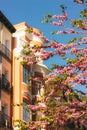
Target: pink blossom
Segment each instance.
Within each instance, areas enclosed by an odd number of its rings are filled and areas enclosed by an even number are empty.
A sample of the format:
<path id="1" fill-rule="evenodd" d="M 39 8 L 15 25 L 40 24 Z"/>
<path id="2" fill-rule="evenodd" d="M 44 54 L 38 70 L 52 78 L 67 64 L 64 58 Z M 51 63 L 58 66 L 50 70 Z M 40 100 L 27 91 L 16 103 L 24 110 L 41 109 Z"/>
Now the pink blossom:
<path id="1" fill-rule="evenodd" d="M 57 31 L 56 34 L 68 34 L 68 32 L 62 31 Z"/>
<path id="2" fill-rule="evenodd" d="M 82 4 L 82 0 L 74 0 L 74 2 L 76 2 L 78 4 Z"/>
<path id="3" fill-rule="evenodd" d="M 86 102 L 80 102 L 79 105 L 83 107 L 84 106 L 86 105 Z"/>
<path id="4" fill-rule="evenodd" d="M 85 70 L 85 66 L 83 65 L 79 65 L 80 70 L 84 71 Z"/>
<path id="5" fill-rule="evenodd" d="M 33 65 L 35 63 L 33 62 L 28 62 L 27 65 Z"/>
<path id="6" fill-rule="evenodd" d="M 86 80 L 87 79 L 83 78 L 79 80 L 81 82 L 79 83 L 83 85 L 86 84 Z"/>
<path id="7" fill-rule="evenodd" d="M 71 70 L 73 68 L 70 66 L 66 66 L 66 68 L 65 66 L 63 70 L 66 72 Z"/>
<path id="8" fill-rule="evenodd" d="M 82 40 L 83 41 L 87 41 L 87 37 L 83 37 Z"/>
<path id="9" fill-rule="evenodd" d="M 40 33 L 34 31 L 33 34 L 37 36 L 40 36 Z"/>
<path id="10" fill-rule="evenodd" d="M 86 67 L 87 65 L 87 59 L 85 57 L 83 63 L 84 67 Z"/>
<path id="11" fill-rule="evenodd" d="M 61 46 L 61 44 L 54 42 L 56 41 L 51 41 L 51 48 L 57 48 Z"/>
<path id="12" fill-rule="evenodd" d="M 59 49 L 60 50 L 56 49 L 54 53 L 56 55 L 61 55 L 62 56 L 66 55 L 66 52 L 63 51 Z"/>
<path id="13" fill-rule="evenodd" d="M 72 114 L 72 117 L 76 117 L 74 118 L 79 117 L 79 112 L 76 112 Z"/>
<path id="14" fill-rule="evenodd" d="M 52 56 L 52 53 L 51 52 L 47 52 L 43 50 L 41 53 L 41 57 L 44 61 L 45 60 Z"/>
<path id="15" fill-rule="evenodd" d="M 59 97 L 55 97 L 55 99 L 58 103 L 59 102 L 61 98 Z"/>
<path id="16" fill-rule="evenodd" d="M 45 43 L 49 43 L 49 40 L 45 37 L 43 36 L 41 37 Z"/>
<path id="17" fill-rule="evenodd" d="M 85 125 L 86 123 L 87 122 L 83 119 L 81 122 L 82 125 Z"/>
<path id="18" fill-rule="evenodd" d="M 73 83 L 73 78 L 69 77 L 68 76 L 65 82 L 67 84 L 71 83 L 72 81 Z"/>
<path id="19" fill-rule="evenodd" d="M 72 48 L 71 51 L 71 53 L 77 53 L 78 50 L 76 48 Z"/>
<path id="20" fill-rule="evenodd" d="M 62 19 L 66 20 L 67 18 L 67 13 L 64 13 L 64 15 L 53 15 L 52 18 L 58 19 Z"/>
<path id="21" fill-rule="evenodd" d="M 84 74 L 82 75 L 87 77 L 87 71 L 84 71 L 83 73 Z"/>
<path id="22" fill-rule="evenodd" d="M 47 105 L 44 103 L 40 103 L 38 104 L 42 107 L 40 108 L 47 108 Z"/>
<path id="23" fill-rule="evenodd" d="M 59 22 L 51 22 L 49 23 L 53 24 L 57 26 L 62 26 L 63 22 L 62 20 L 59 20 Z"/>
<path id="24" fill-rule="evenodd" d="M 52 96 L 55 91 L 53 88 L 50 93 L 49 92 L 48 97 Z"/>
<path id="25" fill-rule="evenodd" d="M 29 56 L 25 56 L 24 59 L 25 60 L 29 60 L 30 57 Z"/>
<path id="26" fill-rule="evenodd" d="M 84 48 L 84 53 L 87 53 L 87 47 L 85 50 Z"/>
<path id="27" fill-rule="evenodd" d="M 59 122 L 62 126 L 63 125 L 65 124 L 64 120 L 59 120 Z"/>
<path id="28" fill-rule="evenodd" d="M 65 93 L 65 95 L 69 95 L 70 94 L 70 90 L 68 89 Z"/>

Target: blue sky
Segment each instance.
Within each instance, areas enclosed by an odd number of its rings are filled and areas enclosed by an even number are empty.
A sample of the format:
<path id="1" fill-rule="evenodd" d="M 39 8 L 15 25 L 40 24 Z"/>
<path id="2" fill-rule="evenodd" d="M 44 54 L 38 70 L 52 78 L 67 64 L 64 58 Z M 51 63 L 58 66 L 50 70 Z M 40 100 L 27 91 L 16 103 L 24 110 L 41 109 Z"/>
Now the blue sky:
<path id="1" fill-rule="evenodd" d="M 61 8 L 60 10 L 59 5 L 64 4 L 68 7 L 67 10 L 69 14 L 69 16 L 74 18 L 78 17 L 79 11 L 82 7 L 81 6 L 77 6 L 77 4 L 71 1 L 74 1 L 72 0 L 0 0 L 0 9 L 6 16 L 12 24 L 16 24 L 21 22 L 24 21 L 28 23 L 31 27 L 35 27 L 39 29 L 43 32 L 43 34 L 50 38 L 51 38 L 50 33 L 51 30 L 55 27 L 47 24 L 43 24 L 42 25 L 41 20 L 43 20 L 44 15 L 49 13 L 54 14 L 60 14 L 61 12 Z"/>
<path id="2" fill-rule="evenodd" d="M 81 5 L 77 5 L 77 4 L 72 1 L 74 0 L 0 0 L 0 9 L 5 15 L 13 25 L 24 21 L 28 23 L 27 24 L 31 26 L 32 27 L 34 27 L 39 29 L 43 32 L 43 36 L 44 35 L 50 39 L 57 39 L 58 42 L 65 43 L 69 40 L 70 40 L 71 37 L 68 35 L 67 34 L 64 38 L 64 36 L 58 35 L 53 36 L 49 33 L 53 30 L 54 30 L 54 26 L 46 23 L 44 24 L 41 23 L 41 22 L 43 19 L 44 15 L 49 14 L 47 13 L 53 14 L 57 14 L 57 15 L 61 13 L 61 8 L 59 7 L 61 4 L 65 4 L 63 5 L 67 6 L 67 10 L 68 14 L 69 17 L 75 19 L 73 18 L 78 18 L 79 16 L 79 11 L 82 10 L 83 7 Z M 55 60 L 55 57 L 54 59 L 50 59 L 47 63 L 48 67 L 50 64 L 50 62 L 57 62 L 59 61 L 60 63 L 60 60 Z"/>
<path id="3" fill-rule="evenodd" d="M 68 14 L 69 17 L 75 19 L 75 18 L 79 18 L 79 11 L 82 10 L 83 7 L 81 5 L 77 5 L 77 4 L 72 1 L 74 0 L 0 0 L 0 9 L 5 15 L 13 25 L 16 24 L 17 24 L 24 21 L 28 23 L 27 24 L 31 26 L 32 27 L 34 27 L 39 29 L 43 32 L 43 36 L 44 35 L 50 39 L 55 39 L 59 42 L 63 43 L 67 43 L 67 41 L 69 41 L 72 36 L 68 35 L 64 36 L 62 35 L 58 35 L 52 36 L 50 33 L 51 31 L 57 29 L 55 30 L 59 30 L 56 28 L 58 27 L 54 28 L 54 25 L 46 24 L 48 23 L 42 24 L 41 22 L 43 19 L 44 15 L 49 14 L 49 13 L 52 14 L 61 14 L 61 10 L 60 5 L 65 4 L 63 5 L 67 6 L 67 10 Z M 57 62 L 59 61 L 60 63 L 60 60 L 55 60 L 55 58 L 52 60 L 51 58 L 47 64 L 49 67 L 50 63 L 51 62 Z"/>

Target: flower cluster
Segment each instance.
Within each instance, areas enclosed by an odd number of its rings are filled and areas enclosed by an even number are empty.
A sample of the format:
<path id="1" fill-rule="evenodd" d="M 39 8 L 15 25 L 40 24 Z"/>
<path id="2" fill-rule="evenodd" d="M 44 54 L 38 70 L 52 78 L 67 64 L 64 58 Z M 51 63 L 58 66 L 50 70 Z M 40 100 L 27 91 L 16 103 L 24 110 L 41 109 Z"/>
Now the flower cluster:
<path id="1" fill-rule="evenodd" d="M 45 44 L 45 45 L 41 46 L 38 48 L 28 46 L 24 48 L 23 53 L 23 62 L 28 65 L 32 65 L 36 63 L 37 63 L 37 57 L 39 56 L 42 60 L 46 60 L 56 55 L 61 56 L 66 60 L 66 64 L 64 65 L 54 65 L 50 74 L 45 76 L 44 78 L 33 78 L 33 81 L 43 80 L 45 85 L 44 84 L 45 93 L 43 98 L 41 101 L 34 105 L 29 105 L 28 108 L 30 109 L 38 115 L 38 112 L 42 114 L 42 116 L 37 117 L 37 120 L 31 123 L 31 120 L 28 124 L 28 126 L 31 130 L 36 128 L 41 129 L 41 128 L 49 130 L 58 130 L 62 129 L 75 130 L 86 130 L 87 128 L 87 92 L 83 92 L 82 90 L 78 90 L 78 86 L 84 87 L 86 91 L 87 85 L 87 30 L 87 25 L 86 27 L 87 21 L 83 19 L 81 20 L 72 20 L 68 18 L 67 14 L 63 10 L 63 15 L 48 15 L 46 23 L 47 22 L 48 22 L 57 26 L 61 26 L 65 29 L 61 31 L 56 31 L 56 34 L 81 34 L 81 37 L 71 39 L 67 44 L 63 44 L 55 41 L 56 40 L 50 40 L 44 36 L 40 36 L 37 34 L 34 35 L 38 35 L 38 37 L 42 38 Z M 65 22 L 67 22 L 67 21 L 71 22 L 71 26 L 76 27 L 74 29 L 64 26 Z M 82 0 L 73 0 L 78 4 L 82 4 L 85 2 Z M 52 21 L 49 19 L 56 19 L 56 21 Z M 48 51 L 49 49 L 54 50 L 52 51 Z M 44 48 L 50 48 L 46 50 Z M 82 31 L 77 31 L 80 29 Z M 86 17 L 86 13 L 85 11 L 85 15 Z"/>

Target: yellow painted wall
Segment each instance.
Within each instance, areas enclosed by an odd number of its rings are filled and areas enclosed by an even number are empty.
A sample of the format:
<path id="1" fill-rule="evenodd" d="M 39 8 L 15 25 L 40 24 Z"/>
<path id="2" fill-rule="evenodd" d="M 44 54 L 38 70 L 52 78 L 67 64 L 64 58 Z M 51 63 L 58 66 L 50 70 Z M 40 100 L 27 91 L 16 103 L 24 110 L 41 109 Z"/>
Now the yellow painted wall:
<path id="1" fill-rule="evenodd" d="M 17 58 L 13 56 L 13 120 L 14 120 L 20 119 L 18 120 L 23 119 L 22 116 L 23 118 L 23 113 L 22 109 L 23 111 L 22 107 L 23 108 L 20 104 L 24 103 L 23 102 L 23 99 L 29 100 L 31 103 L 31 100 L 27 98 L 24 94 L 24 91 L 27 91 L 28 93 L 29 90 L 27 85 L 22 82 L 23 78 L 22 80 L 23 74 L 23 68 L 21 64 L 17 59 Z M 13 121 L 13 125 L 15 125 L 14 121 Z M 16 105 L 19 104 L 19 106 Z"/>
<path id="2" fill-rule="evenodd" d="M 17 48 L 15 49 L 20 49 L 20 46 L 22 46 L 21 41 L 18 39 L 21 39 L 29 43 L 29 45 L 31 41 L 32 45 L 34 43 L 36 44 L 42 45 L 42 41 L 41 44 L 40 43 L 41 39 L 38 41 L 37 39 L 39 39 L 38 37 L 34 36 L 30 39 L 30 38 L 25 31 L 27 27 L 28 30 L 29 26 L 24 22 L 22 23 L 15 25 L 15 27 L 17 30 L 13 35 L 13 42 L 14 40 L 13 49 L 13 55 L 12 70 L 12 76 L 13 92 L 13 106 L 14 104 L 13 109 L 13 120 L 22 119 L 24 118 L 22 118 L 23 116 L 23 108 L 22 106 L 18 106 L 15 104 L 19 104 L 23 103 L 23 100 L 25 100 L 29 102 L 30 104 L 32 103 L 32 99 L 31 97 L 27 97 L 24 93 L 25 92 L 27 92 L 31 94 L 31 90 L 29 90 L 27 85 L 24 83 L 23 82 L 23 67 L 19 61 L 15 56 L 14 51 L 15 53 L 14 49 Z M 46 67 L 47 66 L 35 65 L 37 66 L 33 66 L 36 68 L 32 70 L 35 71 L 40 72 L 45 76 L 46 71 L 48 71 Z M 39 35 L 43 34 L 40 32 L 40 30 L 34 28 L 33 31 L 37 31 L 35 32 L 39 34 Z M 13 122 L 13 126 L 15 126 L 14 120 Z M 33 41 L 33 37 L 34 39 L 35 41 Z M 36 37 L 36 40 L 35 39 Z"/>
<path id="3" fill-rule="evenodd" d="M 13 118 L 14 120 L 22 118 L 21 117 L 21 113 L 20 115 L 21 112 L 20 111 L 21 107 L 17 106 L 14 105 L 22 103 L 21 102 L 21 89 L 20 82 L 20 78 L 21 74 L 20 76 L 21 68 L 21 66 L 17 59 L 14 57 L 13 58 L 13 106 L 14 104 L 13 109 Z"/>

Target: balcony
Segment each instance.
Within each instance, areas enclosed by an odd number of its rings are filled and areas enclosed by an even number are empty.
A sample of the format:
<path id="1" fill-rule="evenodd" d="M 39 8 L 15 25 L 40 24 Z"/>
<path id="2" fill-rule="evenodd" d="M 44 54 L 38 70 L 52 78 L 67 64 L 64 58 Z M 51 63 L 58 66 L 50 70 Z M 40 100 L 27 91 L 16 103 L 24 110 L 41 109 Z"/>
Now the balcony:
<path id="1" fill-rule="evenodd" d="M 0 111 L 0 130 L 3 130 L 1 129 L 6 130 L 12 130 L 12 121 L 11 117 L 10 117 L 4 113 Z"/>
<path id="2" fill-rule="evenodd" d="M 2 89 L 8 92 L 11 92 L 10 82 L 7 80 L 5 75 L 3 73 L 2 76 L 0 79 L 0 89 Z"/>
<path id="3" fill-rule="evenodd" d="M 9 61 L 11 62 L 11 53 L 9 49 L 3 44 L 0 44 L 0 55 L 1 55 Z"/>

